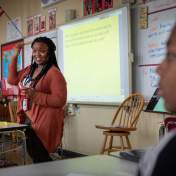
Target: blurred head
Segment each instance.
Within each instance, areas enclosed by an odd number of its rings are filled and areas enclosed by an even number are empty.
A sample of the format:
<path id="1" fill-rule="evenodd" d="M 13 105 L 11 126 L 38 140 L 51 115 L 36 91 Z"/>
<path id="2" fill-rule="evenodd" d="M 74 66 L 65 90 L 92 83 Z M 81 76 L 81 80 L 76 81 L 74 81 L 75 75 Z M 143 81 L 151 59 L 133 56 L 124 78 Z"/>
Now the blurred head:
<path id="1" fill-rule="evenodd" d="M 157 69 L 157 73 L 159 74 L 160 78 L 159 87 L 160 89 L 159 94 L 163 97 L 165 101 L 165 105 L 168 111 L 176 112 L 176 26 L 175 26 L 172 31 L 168 40 L 167 45 L 167 52 L 166 57 Z"/>
<path id="2" fill-rule="evenodd" d="M 58 67 L 56 58 L 55 53 L 56 47 L 52 40 L 46 37 L 39 37 L 37 38 L 33 41 L 31 45 L 32 51 L 32 63 L 34 62 L 38 65 L 45 65 L 46 63 L 49 64 L 53 65 L 53 64 L 57 67 Z"/>

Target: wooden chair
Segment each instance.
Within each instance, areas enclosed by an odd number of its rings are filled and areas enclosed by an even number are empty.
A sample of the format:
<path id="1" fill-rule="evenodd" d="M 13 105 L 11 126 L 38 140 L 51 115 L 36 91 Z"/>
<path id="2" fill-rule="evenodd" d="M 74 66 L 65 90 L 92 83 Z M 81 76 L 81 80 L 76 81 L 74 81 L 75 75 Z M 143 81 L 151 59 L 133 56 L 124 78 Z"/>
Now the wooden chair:
<path id="1" fill-rule="evenodd" d="M 8 104 L 10 115 L 10 120 L 11 122 L 15 122 L 18 120 L 16 119 L 17 113 L 16 115 L 17 109 L 17 101 L 9 101 Z"/>
<path id="2" fill-rule="evenodd" d="M 0 104 L 0 121 L 10 121 L 10 115 L 8 107 L 4 105 Z"/>
<path id="3" fill-rule="evenodd" d="M 137 129 L 136 126 L 139 117 L 144 105 L 144 98 L 141 94 L 135 93 L 136 94 L 132 94 L 121 103 L 114 117 L 110 126 L 106 126 L 96 125 L 96 128 L 105 130 L 104 132 L 103 130 L 103 135 L 105 135 L 104 143 L 101 152 L 101 154 L 104 154 L 106 151 L 109 155 L 110 152 L 128 149 L 132 149 L 131 144 L 128 136 L 129 136 L 131 132 L 136 130 Z M 120 141 L 120 145 L 118 146 L 113 145 L 113 141 L 114 137 L 119 137 Z M 124 140 L 125 139 L 126 139 L 126 143 L 127 145 L 125 147 Z M 109 144 L 107 147 L 108 141 L 109 138 Z"/>
<path id="4" fill-rule="evenodd" d="M 17 101 L 10 101 L 9 100 L 8 105 L 10 116 L 10 122 L 17 122 L 17 113 L 16 115 L 17 109 Z M 18 139 L 18 134 L 19 133 L 15 132 L 10 133 L 12 134 L 12 138 L 14 142 L 15 141 Z"/>

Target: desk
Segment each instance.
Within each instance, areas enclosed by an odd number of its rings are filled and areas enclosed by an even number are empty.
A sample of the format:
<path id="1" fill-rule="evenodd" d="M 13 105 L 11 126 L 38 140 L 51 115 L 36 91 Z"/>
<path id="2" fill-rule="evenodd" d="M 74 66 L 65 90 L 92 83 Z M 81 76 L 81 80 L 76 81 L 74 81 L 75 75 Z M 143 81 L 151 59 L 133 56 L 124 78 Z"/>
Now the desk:
<path id="1" fill-rule="evenodd" d="M 0 169 L 0 175 L 3 176 L 134 176 L 136 172 L 137 166 L 137 164 L 133 162 L 128 161 L 111 156 L 103 155 L 92 155 L 94 156 L 89 156 L 71 159 L 68 159 L 50 162 L 38 164 L 37 164 L 15 167 Z"/>
<path id="2" fill-rule="evenodd" d="M 6 155 L 7 155 L 11 152 L 16 151 L 20 149 L 20 146 L 22 149 L 22 156 L 24 160 L 23 162 L 25 165 L 26 161 L 26 140 L 24 130 L 29 127 L 28 125 L 15 123 L 14 122 L 10 122 L 0 121 L 0 136 L 1 134 L 0 141 L 0 159 L 2 160 L 6 160 Z"/>
<path id="3" fill-rule="evenodd" d="M 28 125 L 24 124 L 20 124 L 12 122 L 10 122 L 0 121 L 0 132 L 7 131 L 19 130 L 23 130 L 29 127 Z"/>

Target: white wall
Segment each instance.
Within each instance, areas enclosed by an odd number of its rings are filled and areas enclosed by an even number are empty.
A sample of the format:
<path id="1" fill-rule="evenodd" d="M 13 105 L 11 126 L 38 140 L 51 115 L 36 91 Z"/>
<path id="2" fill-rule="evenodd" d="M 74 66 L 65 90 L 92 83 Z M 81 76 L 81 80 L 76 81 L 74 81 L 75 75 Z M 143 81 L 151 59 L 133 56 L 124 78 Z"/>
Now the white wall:
<path id="1" fill-rule="evenodd" d="M 102 134 L 102 130 L 95 128 L 95 124 L 104 125 L 110 125 L 112 119 L 118 107 L 100 106 L 81 105 L 76 116 L 66 117 L 65 122 L 65 128 L 64 133 L 63 144 L 64 148 L 70 150 L 81 153 L 86 154 L 96 154 L 100 152 L 104 139 Z M 137 131 L 133 132 L 130 137 L 133 148 L 145 148 L 157 144 L 159 135 L 159 131 L 160 123 L 163 119 L 163 115 L 150 113 L 142 112 L 137 127 Z"/>

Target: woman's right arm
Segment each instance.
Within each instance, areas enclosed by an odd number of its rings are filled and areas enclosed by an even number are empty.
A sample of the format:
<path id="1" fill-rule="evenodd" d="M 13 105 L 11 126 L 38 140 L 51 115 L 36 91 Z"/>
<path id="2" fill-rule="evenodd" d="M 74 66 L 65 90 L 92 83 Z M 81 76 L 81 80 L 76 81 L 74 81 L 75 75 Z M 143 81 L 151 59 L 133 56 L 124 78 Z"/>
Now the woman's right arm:
<path id="1" fill-rule="evenodd" d="M 20 71 L 17 71 L 17 65 L 18 55 L 20 51 L 24 44 L 22 43 L 24 42 L 19 42 L 21 43 L 18 43 L 14 49 L 14 52 L 11 58 L 11 61 L 9 65 L 8 66 L 8 76 L 7 80 L 9 84 L 13 85 L 17 85 L 20 79 L 21 73 Z"/>

